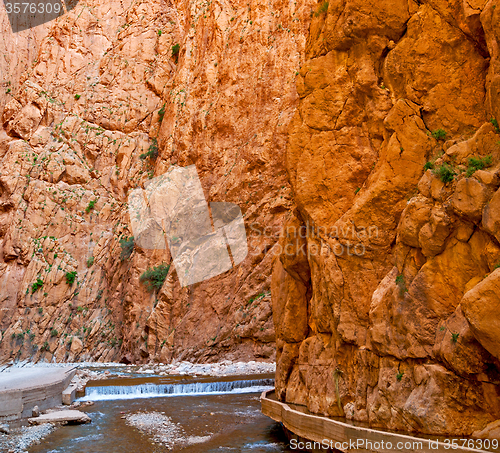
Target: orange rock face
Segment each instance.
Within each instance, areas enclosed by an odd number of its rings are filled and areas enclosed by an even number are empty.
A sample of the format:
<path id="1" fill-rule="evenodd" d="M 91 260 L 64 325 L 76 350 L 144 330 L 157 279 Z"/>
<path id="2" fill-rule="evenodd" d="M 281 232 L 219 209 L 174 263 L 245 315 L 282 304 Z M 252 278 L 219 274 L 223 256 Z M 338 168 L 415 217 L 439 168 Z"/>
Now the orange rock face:
<path id="1" fill-rule="evenodd" d="M 203 361 L 230 358 L 277 359 L 276 387 L 279 398 L 322 414 L 343 416 L 378 427 L 431 434 L 493 436 L 500 417 L 500 346 L 498 321 L 500 248 L 500 108 L 499 1 L 391 0 L 375 4 L 360 0 L 232 3 L 151 1 L 135 3 L 88 1 L 52 22 L 12 35 L 5 16 L 1 16 L 3 90 L 0 96 L 0 359 L 133 361 L 187 359 Z M 131 247 L 132 232 L 126 197 L 173 166 L 196 166 L 206 200 L 239 205 L 245 221 L 249 252 L 243 263 L 218 276 L 183 289 L 172 265 L 162 287 L 149 293 L 140 278 L 149 267 L 173 262 L 168 250 Z"/>
<path id="2" fill-rule="evenodd" d="M 349 418 L 378 427 L 431 434 L 478 435 L 489 432 L 500 415 L 498 308 L 498 270 L 500 258 L 498 206 L 500 165 L 499 94 L 498 26 L 500 3 L 496 1 L 470 4 L 449 0 L 426 2 L 392 1 L 375 4 L 351 0 L 320 5 L 312 20 L 304 64 L 297 82 L 300 103 L 289 130 L 287 161 L 296 209 L 284 225 L 281 241 L 281 254 L 274 263 L 272 293 L 277 340 L 277 394 L 282 400 L 307 406 L 312 412 Z M 301 249 L 292 233 L 302 227 L 306 232 Z"/>
<path id="3" fill-rule="evenodd" d="M 38 28 L 12 34 L 2 8 L 2 76 L 5 88 L 0 95 L 2 126 L 0 145 L 0 361 L 15 358 L 37 360 L 169 360 L 173 358 L 208 360 L 227 358 L 272 360 L 276 354 L 270 292 L 271 266 L 284 215 L 292 203 L 286 172 L 284 153 L 288 126 L 299 101 L 295 87 L 296 74 L 303 61 L 311 10 L 310 2 L 233 3 L 225 5 L 209 2 L 105 2 L 92 0 L 79 3 L 71 12 Z M 139 280 L 147 268 L 172 261 L 168 250 L 143 250 L 137 245 L 121 257 L 120 241 L 132 237 L 126 197 L 132 189 L 143 187 L 151 178 L 165 173 L 172 163 L 181 166 L 196 165 L 207 201 L 234 203 L 241 208 L 247 229 L 249 254 L 240 265 L 219 276 L 182 289 L 173 266 L 162 288 L 151 294 Z M 156 159 L 145 154 L 159 150 Z"/>

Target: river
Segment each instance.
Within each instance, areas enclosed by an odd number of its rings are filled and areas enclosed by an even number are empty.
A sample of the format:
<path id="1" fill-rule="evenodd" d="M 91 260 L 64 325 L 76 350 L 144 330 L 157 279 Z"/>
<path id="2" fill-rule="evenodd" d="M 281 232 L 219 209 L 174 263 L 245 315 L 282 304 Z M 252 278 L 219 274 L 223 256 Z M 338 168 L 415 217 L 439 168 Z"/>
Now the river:
<path id="1" fill-rule="evenodd" d="M 224 378 L 191 378 L 184 376 L 117 378 L 104 381 L 89 382 L 81 401 L 94 401 L 94 405 L 82 409 L 93 419 L 89 425 L 65 426 L 53 432 L 39 444 L 29 449 L 30 453 L 157 453 L 163 452 L 204 453 L 274 453 L 290 451 L 280 426 L 260 413 L 260 392 L 274 384 L 270 376 L 252 376 Z M 127 418 L 134 416 L 144 416 L 144 413 L 153 414 L 168 421 L 160 431 L 172 433 L 170 444 L 155 443 L 152 436 L 127 423 Z"/>

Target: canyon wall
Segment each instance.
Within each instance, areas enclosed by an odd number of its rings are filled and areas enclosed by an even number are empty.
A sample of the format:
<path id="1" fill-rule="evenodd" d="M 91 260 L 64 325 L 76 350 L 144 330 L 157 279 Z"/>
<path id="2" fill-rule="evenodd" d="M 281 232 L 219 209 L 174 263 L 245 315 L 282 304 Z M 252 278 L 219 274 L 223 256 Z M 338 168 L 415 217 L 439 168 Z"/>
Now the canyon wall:
<path id="1" fill-rule="evenodd" d="M 455 0 L 394 0 L 375 5 L 361 0 L 284 2 L 104 1 L 79 2 L 72 12 L 34 29 L 13 33 L 1 9 L 0 180 L 0 359 L 146 361 L 244 359 L 277 360 L 277 394 L 281 400 L 304 405 L 314 413 L 343 416 L 378 427 L 435 434 L 496 435 L 494 420 L 499 419 L 500 351 L 497 307 L 500 295 L 500 77 L 498 0 L 466 2 Z M 182 289 L 173 266 L 160 290 L 149 292 L 139 278 L 148 268 L 173 262 L 168 250 L 147 250 L 134 243 L 127 207 L 128 194 L 174 166 L 196 165 L 207 201 L 237 203 L 245 220 L 249 252 L 244 262 L 218 277 Z"/>
<path id="2" fill-rule="evenodd" d="M 312 19 L 304 63 L 297 81 L 300 103 L 289 130 L 287 161 L 295 207 L 286 220 L 280 244 L 281 255 L 274 263 L 272 282 L 273 313 L 277 339 L 277 394 L 281 400 L 306 406 L 312 412 L 365 422 L 374 427 L 431 434 L 499 436 L 494 420 L 500 419 L 500 344 L 498 307 L 500 300 L 500 131 L 497 120 L 500 116 L 499 1 L 463 2 L 459 0 L 395 0 L 373 4 L 361 0 L 331 1 L 318 7 Z"/>
<path id="3" fill-rule="evenodd" d="M 294 82 L 303 61 L 311 13 L 310 1 L 290 2 L 148 1 L 96 1 L 80 1 L 72 11 L 35 29 L 12 33 L 2 6 L 2 92 L 0 96 L 2 119 L 0 150 L 0 360 L 114 361 L 247 359 L 274 360 L 275 340 L 270 294 L 271 264 L 284 216 L 292 204 L 284 157 L 287 129 L 299 101 Z M 247 226 L 248 256 L 240 265 L 219 276 L 182 289 L 172 265 L 162 289 L 150 293 L 139 278 L 148 268 L 172 262 L 168 250 L 146 250 L 133 243 L 126 198 L 132 189 L 145 187 L 151 179 L 166 172 L 172 166 L 196 165 L 207 201 L 235 202 L 241 209 Z"/>

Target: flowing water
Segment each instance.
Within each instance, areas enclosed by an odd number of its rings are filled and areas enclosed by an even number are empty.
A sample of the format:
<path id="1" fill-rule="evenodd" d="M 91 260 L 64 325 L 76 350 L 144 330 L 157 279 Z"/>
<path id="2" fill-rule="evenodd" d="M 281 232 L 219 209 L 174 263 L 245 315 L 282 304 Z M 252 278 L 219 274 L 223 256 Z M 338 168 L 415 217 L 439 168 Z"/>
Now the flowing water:
<path id="1" fill-rule="evenodd" d="M 94 405 L 83 409 L 92 419 L 92 424 L 76 426 L 64 426 L 52 433 L 41 444 L 31 448 L 30 453 L 157 453 L 163 452 L 204 453 L 269 453 L 290 452 L 280 426 L 260 413 L 260 393 L 273 385 L 273 379 L 260 377 L 244 378 L 202 378 L 196 380 L 184 377 L 157 377 L 134 379 L 121 378 L 89 383 L 82 401 L 95 401 Z M 170 447 L 154 442 L 153 437 L 128 424 L 125 418 L 131 414 L 145 413 L 161 413 L 170 418 L 175 432 Z M 166 424 L 164 431 L 169 431 Z"/>

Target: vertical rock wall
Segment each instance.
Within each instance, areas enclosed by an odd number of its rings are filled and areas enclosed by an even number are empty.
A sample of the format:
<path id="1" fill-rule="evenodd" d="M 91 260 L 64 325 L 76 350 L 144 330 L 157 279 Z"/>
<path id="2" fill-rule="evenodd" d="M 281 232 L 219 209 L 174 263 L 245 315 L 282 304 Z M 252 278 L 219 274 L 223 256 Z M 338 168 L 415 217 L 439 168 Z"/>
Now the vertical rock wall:
<path id="1" fill-rule="evenodd" d="M 68 14 L 30 31 L 12 34 L 2 8 L 2 43 L 6 57 L 1 64 L 2 78 L 12 78 L 12 90 L 1 94 L 2 126 L 0 145 L 0 360 L 145 360 L 247 358 L 273 359 L 275 352 L 270 296 L 271 251 L 278 239 L 284 214 L 292 204 L 283 156 L 288 126 L 298 102 L 294 81 L 303 59 L 311 11 L 310 2 L 176 2 L 160 1 L 82 1 Z M 127 193 L 166 171 L 170 165 L 196 165 L 207 200 L 237 203 L 244 214 L 250 253 L 242 264 L 222 275 L 187 288 L 180 288 L 173 266 L 162 289 L 150 294 L 139 280 L 146 268 L 171 261 L 168 251 L 134 248 L 122 255 L 121 241 L 132 237 L 127 209 Z M 158 147 L 158 158 L 143 156 Z M 13 61 L 23 56 L 24 66 Z"/>
<path id="2" fill-rule="evenodd" d="M 500 163 L 499 97 L 498 38 L 500 4 L 495 0 L 471 3 L 447 0 L 413 2 L 400 0 L 374 4 L 358 0 L 320 4 L 312 20 L 306 51 L 306 59 L 296 83 L 301 102 L 289 129 L 287 163 L 296 209 L 288 217 L 281 240 L 281 256 L 274 262 L 272 291 L 278 355 L 277 390 L 280 400 L 306 405 L 313 412 L 368 422 L 371 426 L 433 434 L 472 435 L 500 417 L 500 391 L 498 317 L 500 258 L 498 211 Z"/>

